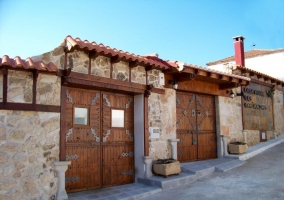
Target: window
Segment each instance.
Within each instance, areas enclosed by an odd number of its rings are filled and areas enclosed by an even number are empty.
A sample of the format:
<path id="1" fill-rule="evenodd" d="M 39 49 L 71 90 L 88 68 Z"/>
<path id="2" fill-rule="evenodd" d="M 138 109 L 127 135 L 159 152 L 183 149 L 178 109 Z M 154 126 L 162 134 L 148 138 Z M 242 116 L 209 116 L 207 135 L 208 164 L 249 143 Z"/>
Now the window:
<path id="1" fill-rule="evenodd" d="M 111 117 L 112 116 L 111 122 L 111 126 L 114 127 L 123 128 L 124 126 L 124 110 L 118 110 L 112 109 Z"/>
<path id="2" fill-rule="evenodd" d="M 76 107 L 74 109 L 75 116 L 75 120 L 74 124 L 77 125 L 88 125 L 88 112 L 89 114 L 88 108 Z"/>

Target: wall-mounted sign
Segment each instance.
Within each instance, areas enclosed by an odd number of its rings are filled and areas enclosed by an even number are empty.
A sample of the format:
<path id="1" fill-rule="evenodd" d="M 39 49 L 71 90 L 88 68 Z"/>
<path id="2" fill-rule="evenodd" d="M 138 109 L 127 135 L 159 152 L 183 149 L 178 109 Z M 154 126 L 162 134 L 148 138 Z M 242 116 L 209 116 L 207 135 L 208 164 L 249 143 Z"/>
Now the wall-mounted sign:
<path id="1" fill-rule="evenodd" d="M 272 99 L 267 96 L 266 93 L 267 90 L 271 88 L 268 87 L 260 84 L 254 83 L 249 83 L 251 84 L 247 87 L 243 87 L 242 90 L 243 104 L 242 102 L 243 112 L 243 119 L 244 129 L 249 130 L 262 130 L 259 135 L 259 137 L 261 140 L 263 136 L 267 137 L 261 133 L 269 130 L 273 130 L 273 124 L 272 109 L 273 111 L 272 103 Z"/>

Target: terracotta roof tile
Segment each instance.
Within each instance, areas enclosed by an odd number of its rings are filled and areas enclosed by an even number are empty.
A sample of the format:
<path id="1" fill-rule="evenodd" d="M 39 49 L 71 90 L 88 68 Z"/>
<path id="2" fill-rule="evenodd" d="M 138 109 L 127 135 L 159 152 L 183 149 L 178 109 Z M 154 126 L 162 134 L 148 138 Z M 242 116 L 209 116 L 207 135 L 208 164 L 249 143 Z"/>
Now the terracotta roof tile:
<path id="1" fill-rule="evenodd" d="M 255 49 L 245 52 L 245 56 L 246 60 L 248 58 L 252 58 L 254 57 L 266 55 L 280 52 L 284 52 L 284 49 L 264 50 L 266 49 Z M 228 62 L 233 61 L 235 60 L 235 56 L 231 56 L 220 60 L 207 63 L 205 64 L 208 66 L 224 63 Z"/>
<path id="2" fill-rule="evenodd" d="M 211 72 L 219 75 L 223 75 L 231 77 L 233 77 L 244 80 L 250 81 L 251 79 L 247 77 L 231 74 L 216 70 L 212 69 L 199 66 L 191 64 L 188 64 L 184 63 L 184 68 L 192 68 L 208 72 Z M 182 63 L 178 61 L 168 61 L 170 60 L 166 61 L 173 67 L 178 69 L 179 67 L 178 63 Z"/>
<path id="3" fill-rule="evenodd" d="M 133 54 L 131 54 L 128 52 L 124 52 L 124 51 L 109 47 L 102 44 L 98 44 L 95 42 L 90 43 L 87 39 L 83 41 L 79 38 L 73 38 L 69 35 L 70 36 L 67 36 L 65 40 L 68 43 L 66 44 L 70 49 L 68 50 L 72 50 L 72 48 L 78 48 L 83 50 L 94 51 L 105 54 L 105 55 L 109 54 L 112 56 L 117 56 L 121 58 L 123 58 L 123 56 L 126 60 L 133 61 L 137 61 L 142 64 L 149 65 L 159 68 L 163 69 L 167 69 L 170 67 L 168 63 L 155 60 L 151 59 L 149 59 L 146 57 Z"/>
<path id="4" fill-rule="evenodd" d="M 47 64 L 41 61 L 35 62 L 30 58 L 28 58 L 25 60 L 22 59 L 18 56 L 17 56 L 13 59 L 14 58 L 9 58 L 9 56 L 5 55 L 1 58 L 0 59 L 0 67 L 4 66 L 8 66 L 14 68 L 34 69 L 35 69 L 43 71 L 58 71 L 58 69 L 55 65 L 55 64 L 51 62 Z"/>
<path id="5" fill-rule="evenodd" d="M 249 81 L 251 80 L 250 78 L 242 76 L 231 74 L 216 70 L 208 68 L 205 68 L 200 66 L 189 64 L 184 66 L 187 67 L 188 67 L 201 70 L 208 72 L 212 72 L 220 75 L 223 75 L 236 78 Z"/>
<path id="6" fill-rule="evenodd" d="M 252 69 L 245 67 L 236 66 L 238 67 L 236 68 L 243 71 L 252 72 L 257 75 L 260 75 L 269 79 L 274 80 L 278 82 L 284 83 L 284 81 L 273 77 L 266 74 L 262 73 L 258 71 L 256 71 Z"/>

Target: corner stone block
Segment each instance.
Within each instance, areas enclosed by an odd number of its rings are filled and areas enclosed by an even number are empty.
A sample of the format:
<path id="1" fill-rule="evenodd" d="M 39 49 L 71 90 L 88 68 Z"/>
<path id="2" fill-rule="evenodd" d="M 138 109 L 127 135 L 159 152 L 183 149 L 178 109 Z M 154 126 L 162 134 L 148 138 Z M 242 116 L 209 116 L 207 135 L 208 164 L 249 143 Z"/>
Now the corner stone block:
<path id="1" fill-rule="evenodd" d="M 68 196 L 65 189 L 65 173 L 69 167 L 67 166 L 71 164 L 71 161 L 56 161 L 55 163 L 54 161 L 55 169 L 58 173 L 58 189 L 56 195 L 56 199 L 59 200 L 64 200 L 68 199 Z"/>

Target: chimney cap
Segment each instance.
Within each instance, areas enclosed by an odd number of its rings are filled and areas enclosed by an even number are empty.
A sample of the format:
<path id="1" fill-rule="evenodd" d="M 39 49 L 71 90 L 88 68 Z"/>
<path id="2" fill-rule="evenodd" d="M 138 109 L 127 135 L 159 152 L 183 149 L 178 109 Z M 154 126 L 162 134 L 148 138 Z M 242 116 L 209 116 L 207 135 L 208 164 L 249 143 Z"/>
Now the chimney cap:
<path id="1" fill-rule="evenodd" d="M 233 39 L 240 38 L 246 39 L 244 37 L 240 35 L 241 36 L 237 36 L 233 37 Z"/>

